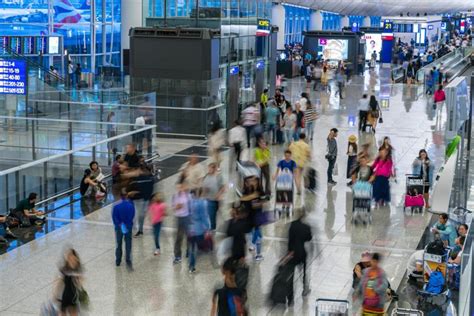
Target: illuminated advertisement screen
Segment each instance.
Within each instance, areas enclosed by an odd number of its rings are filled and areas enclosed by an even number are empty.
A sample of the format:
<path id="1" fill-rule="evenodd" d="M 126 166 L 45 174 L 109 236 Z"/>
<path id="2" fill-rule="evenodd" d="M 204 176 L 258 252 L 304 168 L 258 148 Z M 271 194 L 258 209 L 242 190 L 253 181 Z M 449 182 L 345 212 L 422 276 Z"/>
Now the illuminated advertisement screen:
<path id="1" fill-rule="evenodd" d="M 330 39 L 320 38 L 319 40 L 317 52 L 319 57 L 320 56 L 325 60 L 344 60 L 348 59 L 348 40 Z"/>
<path id="2" fill-rule="evenodd" d="M 0 60 L 0 94 L 25 95 L 27 91 L 27 67 L 25 61 L 17 60 Z"/>
<path id="3" fill-rule="evenodd" d="M 380 59 L 380 52 L 382 49 L 382 37 L 380 33 L 378 34 L 374 34 L 368 33 L 364 35 L 364 38 L 366 42 L 366 50 L 365 59 L 370 61 L 371 57 L 371 56 L 374 51 L 377 53 L 377 61 L 381 60 Z"/>
<path id="4" fill-rule="evenodd" d="M 51 54 L 58 54 L 59 52 L 59 37 L 49 37 L 48 49 L 48 53 Z"/>

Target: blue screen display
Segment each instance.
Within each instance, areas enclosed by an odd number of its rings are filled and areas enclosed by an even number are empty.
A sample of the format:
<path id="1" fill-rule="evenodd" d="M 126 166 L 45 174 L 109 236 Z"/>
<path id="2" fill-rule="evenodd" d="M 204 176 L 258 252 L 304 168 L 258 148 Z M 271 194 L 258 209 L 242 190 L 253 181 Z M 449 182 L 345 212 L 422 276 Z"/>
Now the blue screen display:
<path id="1" fill-rule="evenodd" d="M 27 90 L 27 67 L 25 61 L 17 60 L 0 60 L 0 94 L 26 95 Z"/>

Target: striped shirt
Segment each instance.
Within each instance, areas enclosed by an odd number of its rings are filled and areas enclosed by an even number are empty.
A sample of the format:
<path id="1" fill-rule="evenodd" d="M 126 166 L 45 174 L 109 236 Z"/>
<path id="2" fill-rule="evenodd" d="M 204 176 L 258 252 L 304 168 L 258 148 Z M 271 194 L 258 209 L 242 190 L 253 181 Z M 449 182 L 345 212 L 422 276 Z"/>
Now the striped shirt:
<path id="1" fill-rule="evenodd" d="M 316 117 L 316 112 L 313 107 L 310 107 L 309 109 L 308 107 L 304 113 L 304 122 L 307 123 L 315 121 Z"/>

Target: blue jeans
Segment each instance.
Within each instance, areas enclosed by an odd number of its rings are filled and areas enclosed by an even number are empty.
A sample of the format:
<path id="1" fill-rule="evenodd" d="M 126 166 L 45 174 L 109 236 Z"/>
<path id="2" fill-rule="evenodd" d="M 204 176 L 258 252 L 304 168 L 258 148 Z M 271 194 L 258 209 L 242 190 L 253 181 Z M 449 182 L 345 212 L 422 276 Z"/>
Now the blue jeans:
<path id="1" fill-rule="evenodd" d="M 159 236 L 160 238 L 161 224 L 163 223 L 159 222 L 153 225 L 153 229 L 154 237 L 155 247 L 156 249 L 160 249 Z"/>
<path id="2" fill-rule="evenodd" d="M 207 200 L 208 204 L 208 212 L 210 221 L 211 229 L 211 230 L 215 230 L 216 228 L 216 218 L 219 206 L 219 201 Z"/>
<path id="3" fill-rule="evenodd" d="M 293 136 L 293 130 L 289 129 L 284 129 L 285 141 L 288 144 L 290 144 L 292 140 Z"/>
<path id="4" fill-rule="evenodd" d="M 307 122 L 305 128 L 305 132 L 307 139 L 313 140 L 314 130 L 314 123 L 313 121 L 311 122 Z"/>
<path id="5" fill-rule="evenodd" d="M 254 228 L 252 234 L 252 243 L 255 244 L 256 248 L 256 255 L 260 255 L 261 253 L 261 243 L 262 235 L 260 227 L 258 227 L 258 226 Z"/>
<path id="6" fill-rule="evenodd" d="M 296 127 L 295 131 L 294 129 L 293 139 L 296 141 L 300 140 L 299 139 L 299 136 L 301 132 L 301 127 Z"/>
<path id="7" fill-rule="evenodd" d="M 267 123 L 266 130 L 267 134 L 268 134 L 267 138 L 269 143 L 276 143 L 276 125 L 271 123 Z"/>
<path id="8" fill-rule="evenodd" d="M 196 262 L 197 257 L 198 243 L 204 239 L 204 236 L 200 235 L 201 236 L 195 236 L 189 237 L 189 244 L 188 242 L 189 248 L 189 268 L 190 270 L 195 268 Z"/>
<path id="9" fill-rule="evenodd" d="M 124 235 L 120 227 L 119 228 L 115 228 L 116 242 L 116 248 L 115 252 L 116 258 L 116 263 L 118 266 L 121 262 L 122 258 L 122 243 L 124 239 L 125 241 L 125 249 L 126 255 L 125 253 L 127 265 L 132 263 L 131 259 L 132 237 L 132 226 L 128 227 L 127 228 L 128 232 Z"/>

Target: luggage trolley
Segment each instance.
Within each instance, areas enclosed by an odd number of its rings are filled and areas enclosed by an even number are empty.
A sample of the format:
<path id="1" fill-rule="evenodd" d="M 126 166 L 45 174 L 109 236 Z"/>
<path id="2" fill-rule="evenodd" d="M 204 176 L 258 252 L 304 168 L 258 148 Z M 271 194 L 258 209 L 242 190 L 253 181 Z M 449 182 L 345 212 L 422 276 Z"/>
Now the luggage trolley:
<path id="1" fill-rule="evenodd" d="M 362 222 L 364 225 L 372 222 L 371 208 L 372 200 L 372 186 L 369 182 L 365 181 L 357 181 L 353 187 L 353 195 L 352 222 L 355 224 Z"/>
<path id="2" fill-rule="evenodd" d="M 435 311 L 445 313 L 450 302 L 450 298 L 451 294 L 447 285 L 449 251 L 449 249 L 446 249 L 443 255 L 427 253 L 426 247 L 423 258 L 423 271 L 425 286 L 424 284 L 423 289 L 418 291 L 418 309 L 426 311 Z M 440 272 L 443 276 L 444 280 L 443 288 L 441 293 L 432 293 L 426 290 L 431 274 L 436 271 Z"/>
<path id="3" fill-rule="evenodd" d="M 346 300 L 323 299 L 322 299 L 316 299 L 316 316 L 344 316 L 349 315 L 349 302 Z"/>
<path id="4" fill-rule="evenodd" d="M 261 184 L 261 171 L 260 167 L 253 162 L 247 161 L 243 162 L 237 162 L 237 171 L 238 175 L 237 184 L 235 188 L 238 196 L 241 197 L 243 194 L 244 183 L 245 179 L 249 178 L 250 177 L 254 177 L 258 178 L 259 183 Z"/>
<path id="5" fill-rule="evenodd" d="M 416 175 L 410 174 L 406 174 L 406 190 L 404 206 L 404 210 L 410 207 L 412 215 L 415 210 L 422 212 L 425 203 L 423 195 L 425 187 L 424 180 L 420 177 Z"/>
<path id="6" fill-rule="evenodd" d="M 287 218 L 293 210 L 294 182 L 294 178 L 293 175 L 289 169 L 285 168 L 276 178 L 275 189 L 276 194 L 274 211 L 276 216 L 278 212 L 279 218 L 285 211 Z"/>
<path id="7" fill-rule="evenodd" d="M 413 309 L 397 308 L 396 308 L 392 310 L 391 316 L 424 316 L 424 313 L 421 311 Z"/>

